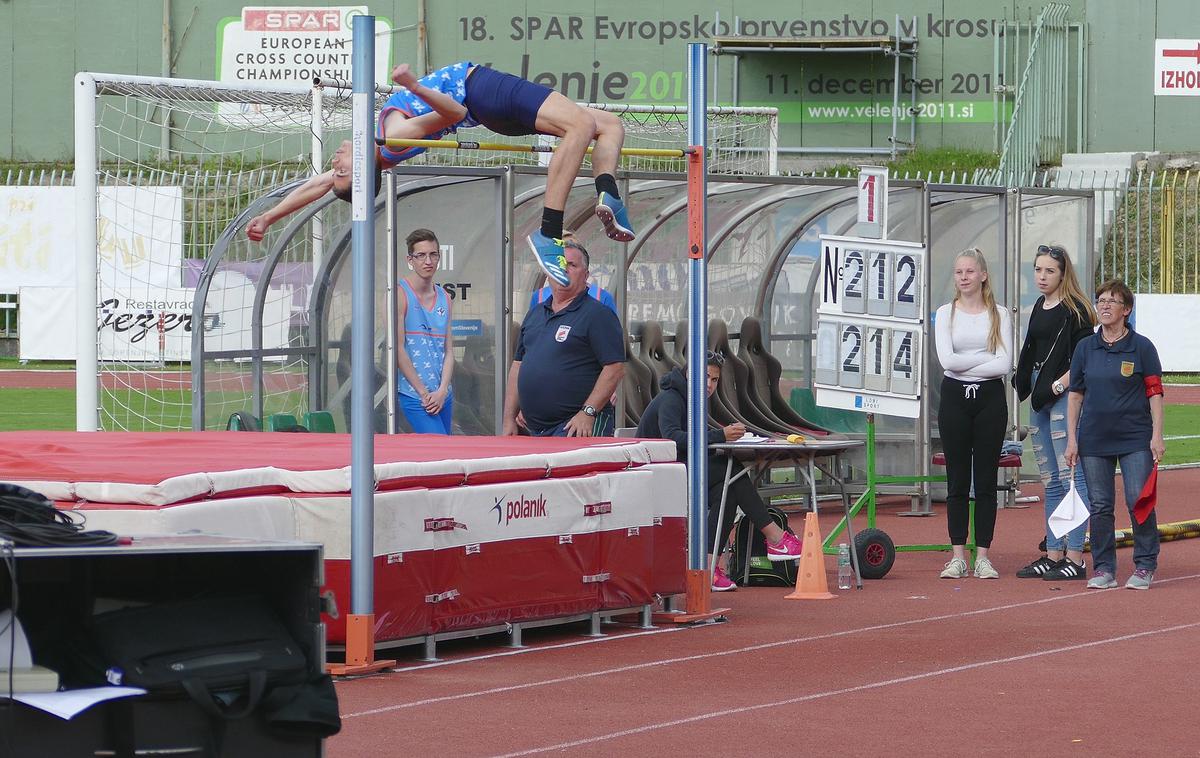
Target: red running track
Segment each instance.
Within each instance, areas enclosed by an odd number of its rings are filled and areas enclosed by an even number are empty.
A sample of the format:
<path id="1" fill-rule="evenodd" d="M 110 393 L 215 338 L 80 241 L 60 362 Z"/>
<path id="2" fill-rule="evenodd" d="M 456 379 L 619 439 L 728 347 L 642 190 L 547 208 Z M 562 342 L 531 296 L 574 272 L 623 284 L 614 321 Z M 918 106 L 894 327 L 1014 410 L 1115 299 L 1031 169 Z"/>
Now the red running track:
<path id="1" fill-rule="evenodd" d="M 415 650 L 400 649 L 401 671 L 338 683 L 344 731 L 326 744 L 330 758 L 435 754 L 472 756 L 558 754 L 581 755 L 842 755 L 1198 755 L 1197 743 L 1189 730 L 1197 712 L 1193 671 L 1185 664 L 1200 641 L 1200 539 L 1163 543 L 1159 576 L 1150 592 L 1085 590 L 1081 582 L 1057 583 L 1014 579 L 1013 572 L 1033 557 L 1043 513 L 1037 505 L 1000 513 L 992 556 L 1003 577 L 999 581 L 937 579 L 945 554 L 901 554 L 890 576 L 828 602 L 787 601 L 783 589 L 741 590 L 714 598 L 732 608 L 729 624 L 648 632 L 623 627 L 599 642 L 557 630 L 525 633 L 528 650 L 507 651 L 502 639 L 442 645 L 443 663 L 421 664 Z M 1200 470 L 1174 470 L 1160 477 L 1160 516 L 1164 521 L 1198 517 L 1189 495 L 1200 485 Z M 881 511 L 879 525 L 904 544 L 944 538 L 945 518 L 898 518 L 907 501 Z M 1129 549 L 1118 554 L 1120 579 L 1131 571 Z"/>

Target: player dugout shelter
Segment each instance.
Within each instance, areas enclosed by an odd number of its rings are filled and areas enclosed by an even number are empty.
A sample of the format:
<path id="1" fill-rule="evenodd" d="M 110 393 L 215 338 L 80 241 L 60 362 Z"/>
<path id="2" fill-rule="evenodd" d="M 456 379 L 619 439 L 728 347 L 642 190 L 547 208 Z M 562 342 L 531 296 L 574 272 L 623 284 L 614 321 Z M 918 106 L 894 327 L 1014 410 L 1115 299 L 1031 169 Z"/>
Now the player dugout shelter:
<path id="1" fill-rule="evenodd" d="M 223 429 L 232 411 L 249 411 L 258 417 L 329 409 L 339 432 L 349 430 L 351 283 L 349 205 L 328 197 L 275 226 L 264 245 L 247 242 L 244 225 L 292 188 L 285 184 L 255 200 L 229 226 L 212 249 L 198 284 L 193 344 L 193 429 Z M 470 167 L 402 166 L 385 173 L 384 191 L 376 198 L 376 431 L 405 431 L 394 403 L 396 331 L 391 283 L 407 272 L 404 239 L 415 227 L 435 230 L 444 252 L 437 278 L 453 296 L 455 428 L 465 434 L 495 434 L 500 429 L 504 386 L 516 331 L 544 277 L 523 244 L 540 219 L 545 170 L 532 166 Z M 783 363 L 783 396 L 803 399 L 812 382 L 820 234 L 856 236 L 857 198 L 854 181 L 833 179 L 710 176 L 708 187 L 708 317 L 725 321 L 735 339 L 745 316 L 761 319 L 766 347 Z M 889 194 L 889 239 L 926 243 L 929 311 L 925 323 L 922 419 L 878 418 L 880 474 L 925 472 L 936 443 L 935 420 L 940 380 L 929 315 L 952 296 L 951 269 L 958 251 L 975 246 L 987 253 L 996 296 L 1024 321 L 1038 295 L 1031 273 L 1038 244 L 1064 244 L 1084 273 L 1093 270 L 1094 203 L 1091 193 L 1068 190 L 1024 190 L 892 181 Z M 687 313 L 686 184 L 682 173 L 627 172 L 620 177 L 638 239 L 625 245 L 609 241 L 592 213 L 595 195 L 589 179 L 579 179 L 569 199 L 565 224 L 590 251 L 592 278 L 614 295 L 635 352 L 643 323 L 659 321 L 669 343 Z M 862 414 L 842 410 L 823 419 L 852 434 L 862 429 Z"/>

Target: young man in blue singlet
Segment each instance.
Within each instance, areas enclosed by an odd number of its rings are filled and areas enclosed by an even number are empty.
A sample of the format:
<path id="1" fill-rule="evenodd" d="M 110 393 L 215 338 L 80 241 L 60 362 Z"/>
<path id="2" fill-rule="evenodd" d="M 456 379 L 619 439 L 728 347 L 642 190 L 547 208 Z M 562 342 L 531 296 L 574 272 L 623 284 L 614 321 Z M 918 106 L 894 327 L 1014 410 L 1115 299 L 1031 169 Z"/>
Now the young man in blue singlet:
<path id="1" fill-rule="evenodd" d="M 453 413 L 452 377 L 455 364 L 451 337 L 452 305 L 444 289 L 433 282 L 441 257 L 440 246 L 435 233 L 427 229 L 416 229 L 406 238 L 407 260 L 411 273 L 400 279 L 397 294 L 397 309 L 404 336 L 404 350 L 397 350 L 397 365 L 400 375 L 397 382 L 397 404 L 415 433 L 451 434 Z"/>
<path id="2" fill-rule="evenodd" d="M 635 237 L 619 194 L 614 174 L 624 137 L 624 127 L 615 114 L 581 107 L 560 93 L 521 78 L 468 62 L 461 62 L 442 68 L 418 80 L 405 63 L 393 69 L 392 80 L 403 88 L 389 97 L 377 120 L 377 135 L 391 139 L 440 139 L 462 127 L 482 125 L 498 133 L 508 135 L 546 134 L 560 138 L 548 169 L 541 228 L 526 240 L 546 274 L 564 286 L 568 283 L 562 239 L 563 215 L 568 194 L 581 166 L 586 150 L 594 142 L 592 161 L 598 198 L 596 213 L 610 238 L 627 243 Z M 332 191 L 344 200 L 349 200 L 352 168 L 351 143 L 345 140 L 334 155 L 331 169 L 307 181 L 270 210 L 250 220 L 246 236 L 260 242 L 270 225 Z M 388 168 L 423 152 L 425 148 L 381 149 L 378 154 L 377 169 Z M 381 179 L 376 175 L 376 193 Z"/>

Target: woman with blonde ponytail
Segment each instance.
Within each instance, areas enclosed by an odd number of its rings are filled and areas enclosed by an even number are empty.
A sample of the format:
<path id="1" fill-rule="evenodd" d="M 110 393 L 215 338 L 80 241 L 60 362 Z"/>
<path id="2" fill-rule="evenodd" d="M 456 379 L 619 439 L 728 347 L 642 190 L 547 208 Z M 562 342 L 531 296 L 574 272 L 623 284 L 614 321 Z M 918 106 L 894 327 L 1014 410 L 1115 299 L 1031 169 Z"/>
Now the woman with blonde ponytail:
<path id="1" fill-rule="evenodd" d="M 1007 310 L 998 306 L 989 281 L 986 257 L 978 248 L 970 248 L 957 255 L 954 267 L 955 298 L 939 308 L 934 319 L 937 356 L 944 371 L 938 422 L 947 468 L 947 521 L 953 556 L 939 576 L 954 579 L 969 575 L 965 551 L 970 519 L 969 504 L 971 484 L 975 482 L 975 535 L 978 552 L 973 574 L 980 579 L 992 579 L 1000 577 L 988 556 L 993 536 L 997 509 L 996 483 L 1000 452 L 1008 422 L 1006 393 L 1003 380 L 1012 367 L 1011 320 Z"/>

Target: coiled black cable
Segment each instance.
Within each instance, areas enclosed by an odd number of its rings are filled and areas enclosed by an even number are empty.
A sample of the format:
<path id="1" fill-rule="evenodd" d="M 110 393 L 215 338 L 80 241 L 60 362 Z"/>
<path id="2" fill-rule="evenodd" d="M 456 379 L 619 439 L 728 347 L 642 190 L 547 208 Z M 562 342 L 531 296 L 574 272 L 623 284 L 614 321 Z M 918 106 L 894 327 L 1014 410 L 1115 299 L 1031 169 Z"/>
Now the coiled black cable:
<path id="1" fill-rule="evenodd" d="M 40 494 L 15 485 L 0 483 L 0 537 L 9 540 L 17 547 L 56 547 L 103 546 L 117 544 L 118 536 L 110 532 L 101 530 L 84 531 L 85 520 L 82 515 L 56 509 L 52 502 Z"/>

